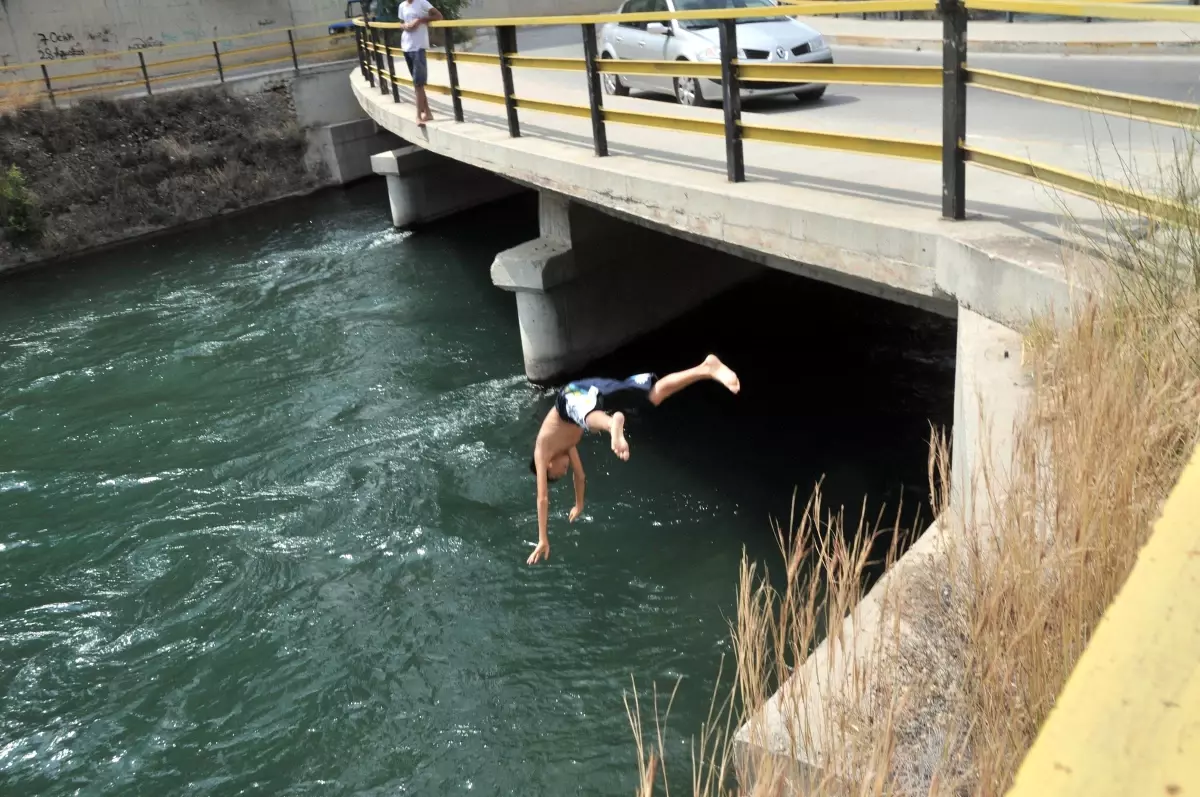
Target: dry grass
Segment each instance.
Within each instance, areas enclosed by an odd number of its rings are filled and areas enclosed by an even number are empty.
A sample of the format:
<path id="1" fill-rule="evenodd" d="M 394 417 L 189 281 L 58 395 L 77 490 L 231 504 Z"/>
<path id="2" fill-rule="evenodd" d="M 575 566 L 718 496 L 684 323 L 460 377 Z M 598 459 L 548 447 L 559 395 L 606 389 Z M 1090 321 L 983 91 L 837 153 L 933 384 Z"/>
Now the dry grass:
<path id="1" fill-rule="evenodd" d="M 22 109 L 38 107 L 48 96 L 43 85 L 39 83 L 17 78 L 24 78 L 21 74 L 9 73 L 11 79 L 0 82 L 0 114 L 14 112 Z"/>
<path id="2" fill-rule="evenodd" d="M 826 638 L 816 658 L 847 658 L 856 662 L 877 661 L 891 646 L 891 633 L 870 638 L 848 658 L 844 652 L 865 639 L 842 621 L 860 601 L 864 580 L 874 551 L 886 544 L 885 562 L 889 567 L 895 560 L 901 529 L 861 521 L 851 530 L 846 528 L 844 513 L 824 511 L 819 485 L 805 507 L 788 525 L 775 527 L 785 570 L 782 588 L 776 588 L 764 567 L 743 558 L 738 590 L 738 614 L 733 634 L 737 667 L 735 692 L 719 702 L 715 697 L 709 717 L 693 746 L 691 781 L 693 795 L 741 794 L 770 795 L 784 793 L 812 775 L 793 764 L 798 753 L 813 759 L 822 749 L 837 748 L 839 755 L 825 759 L 815 787 L 825 794 L 873 794 L 895 740 L 887 727 L 869 735 L 861 733 L 861 717 L 891 717 L 897 713 L 887 699 L 881 707 L 866 687 L 863 671 L 850 671 L 848 679 L 834 684 L 795 679 L 777 709 L 787 720 L 776 729 L 757 724 L 749 733 L 756 746 L 771 749 L 780 755 L 745 755 L 748 749 L 734 738 L 749 709 L 764 704 Z M 652 795 L 656 778 L 666 787 L 668 781 L 656 691 L 653 738 L 647 741 L 636 696 L 627 707 L 641 762 L 638 796 Z M 754 785 L 744 792 L 731 791 L 736 769 Z M 841 705 L 826 712 L 812 697 L 827 696 Z"/>
<path id="3" fill-rule="evenodd" d="M 1012 466 L 983 465 L 982 513 L 970 521 L 947 511 L 948 453 L 938 433 L 930 450 L 931 489 L 945 543 L 913 563 L 910 556 L 859 606 L 867 554 L 878 538 L 879 524 L 847 529 L 840 515 L 822 513 L 819 490 L 785 536 L 778 528 L 786 576 L 783 590 L 773 589 L 754 563 L 742 562 L 734 634 L 737 690 L 715 708 L 694 744 L 692 795 L 1003 795 L 1109 603 L 1128 575 L 1167 495 L 1200 437 L 1200 189 L 1193 149 L 1177 153 L 1164 173 L 1174 199 L 1190 209 L 1183 224 L 1151 228 L 1109 208 L 1112 236 L 1103 247 L 1105 278 L 1069 319 L 1041 318 L 1026 331 L 1026 365 L 1032 384 L 1024 414 L 1014 428 Z M 645 797 L 669 785 L 659 733 L 647 740 L 636 703 L 628 707 L 642 765 L 636 794 Z M 782 683 L 789 684 L 770 706 L 778 721 L 768 727 L 759 711 Z M 737 744 L 733 733 L 750 719 L 750 749 Z M 818 764 L 805 769 L 796 758 Z"/>

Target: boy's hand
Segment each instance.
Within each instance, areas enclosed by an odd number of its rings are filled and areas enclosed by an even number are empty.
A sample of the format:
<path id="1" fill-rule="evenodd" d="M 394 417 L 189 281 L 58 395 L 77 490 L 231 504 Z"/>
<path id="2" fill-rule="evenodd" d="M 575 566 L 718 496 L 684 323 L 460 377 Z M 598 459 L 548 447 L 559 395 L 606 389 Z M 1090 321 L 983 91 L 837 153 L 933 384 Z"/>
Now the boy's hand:
<path id="1" fill-rule="evenodd" d="M 527 560 L 527 564 L 531 565 L 538 562 L 539 558 L 549 560 L 550 549 L 548 540 L 541 540 Z"/>
<path id="2" fill-rule="evenodd" d="M 570 510 L 569 517 L 569 522 L 573 522 L 582 515 L 583 509 L 583 505 L 578 503 Z"/>

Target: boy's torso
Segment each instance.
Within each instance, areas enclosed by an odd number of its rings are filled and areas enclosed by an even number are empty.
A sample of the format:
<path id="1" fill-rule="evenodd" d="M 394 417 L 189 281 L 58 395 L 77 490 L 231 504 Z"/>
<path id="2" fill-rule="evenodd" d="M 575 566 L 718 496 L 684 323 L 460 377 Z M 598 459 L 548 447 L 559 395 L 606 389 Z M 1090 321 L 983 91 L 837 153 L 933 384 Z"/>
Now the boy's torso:
<path id="1" fill-rule="evenodd" d="M 428 25 L 422 25 L 411 31 L 403 31 L 401 39 L 401 48 L 406 51 L 412 51 L 429 48 Z M 427 14 L 430 5 L 424 0 L 401 0 L 399 7 L 400 20 L 407 23 L 423 17 Z"/>
<path id="2" fill-rule="evenodd" d="M 538 444 L 543 450 L 547 459 L 552 459 L 578 445 L 583 436 L 583 431 L 578 425 L 562 419 L 557 408 L 550 409 L 545 418 L 538 435 Z"/>

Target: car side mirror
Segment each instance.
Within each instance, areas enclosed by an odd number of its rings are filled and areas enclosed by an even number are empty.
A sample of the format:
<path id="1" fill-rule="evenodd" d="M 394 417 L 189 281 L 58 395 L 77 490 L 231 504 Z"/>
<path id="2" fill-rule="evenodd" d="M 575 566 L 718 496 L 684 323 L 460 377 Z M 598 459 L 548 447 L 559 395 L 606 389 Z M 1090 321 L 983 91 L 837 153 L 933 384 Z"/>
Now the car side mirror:
<path id="1" fill-rule="evenodd" d="M 669 25 L 661 22 L 651 22 L 647 24 L 646 32 L 651 34 L 672 35 L 672 31 Z"/>

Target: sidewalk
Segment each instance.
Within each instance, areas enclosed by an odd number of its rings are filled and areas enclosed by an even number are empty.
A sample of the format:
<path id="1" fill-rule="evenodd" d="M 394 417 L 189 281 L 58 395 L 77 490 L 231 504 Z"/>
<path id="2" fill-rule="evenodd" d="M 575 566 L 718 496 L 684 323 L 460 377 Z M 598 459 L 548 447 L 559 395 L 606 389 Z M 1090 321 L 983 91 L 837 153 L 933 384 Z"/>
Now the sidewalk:
<path id="1" fill-rule="evenodd" d="M 1200 23 L 1099 21 L 1090 23 L 1081 21 L 1059 22 L 1008 22 L 990 21 L 971 21 L 968 25 L 968 52 L 1044 54 L 1092 54 L 1183 55 L 1200 52 Z M 942 23 L 937 20 L 885 20 L 822 16 L 797 17 L 822 33 L 829 42 L 836 45 L 924 51 L 940 51 L 942 43 Z"/>

